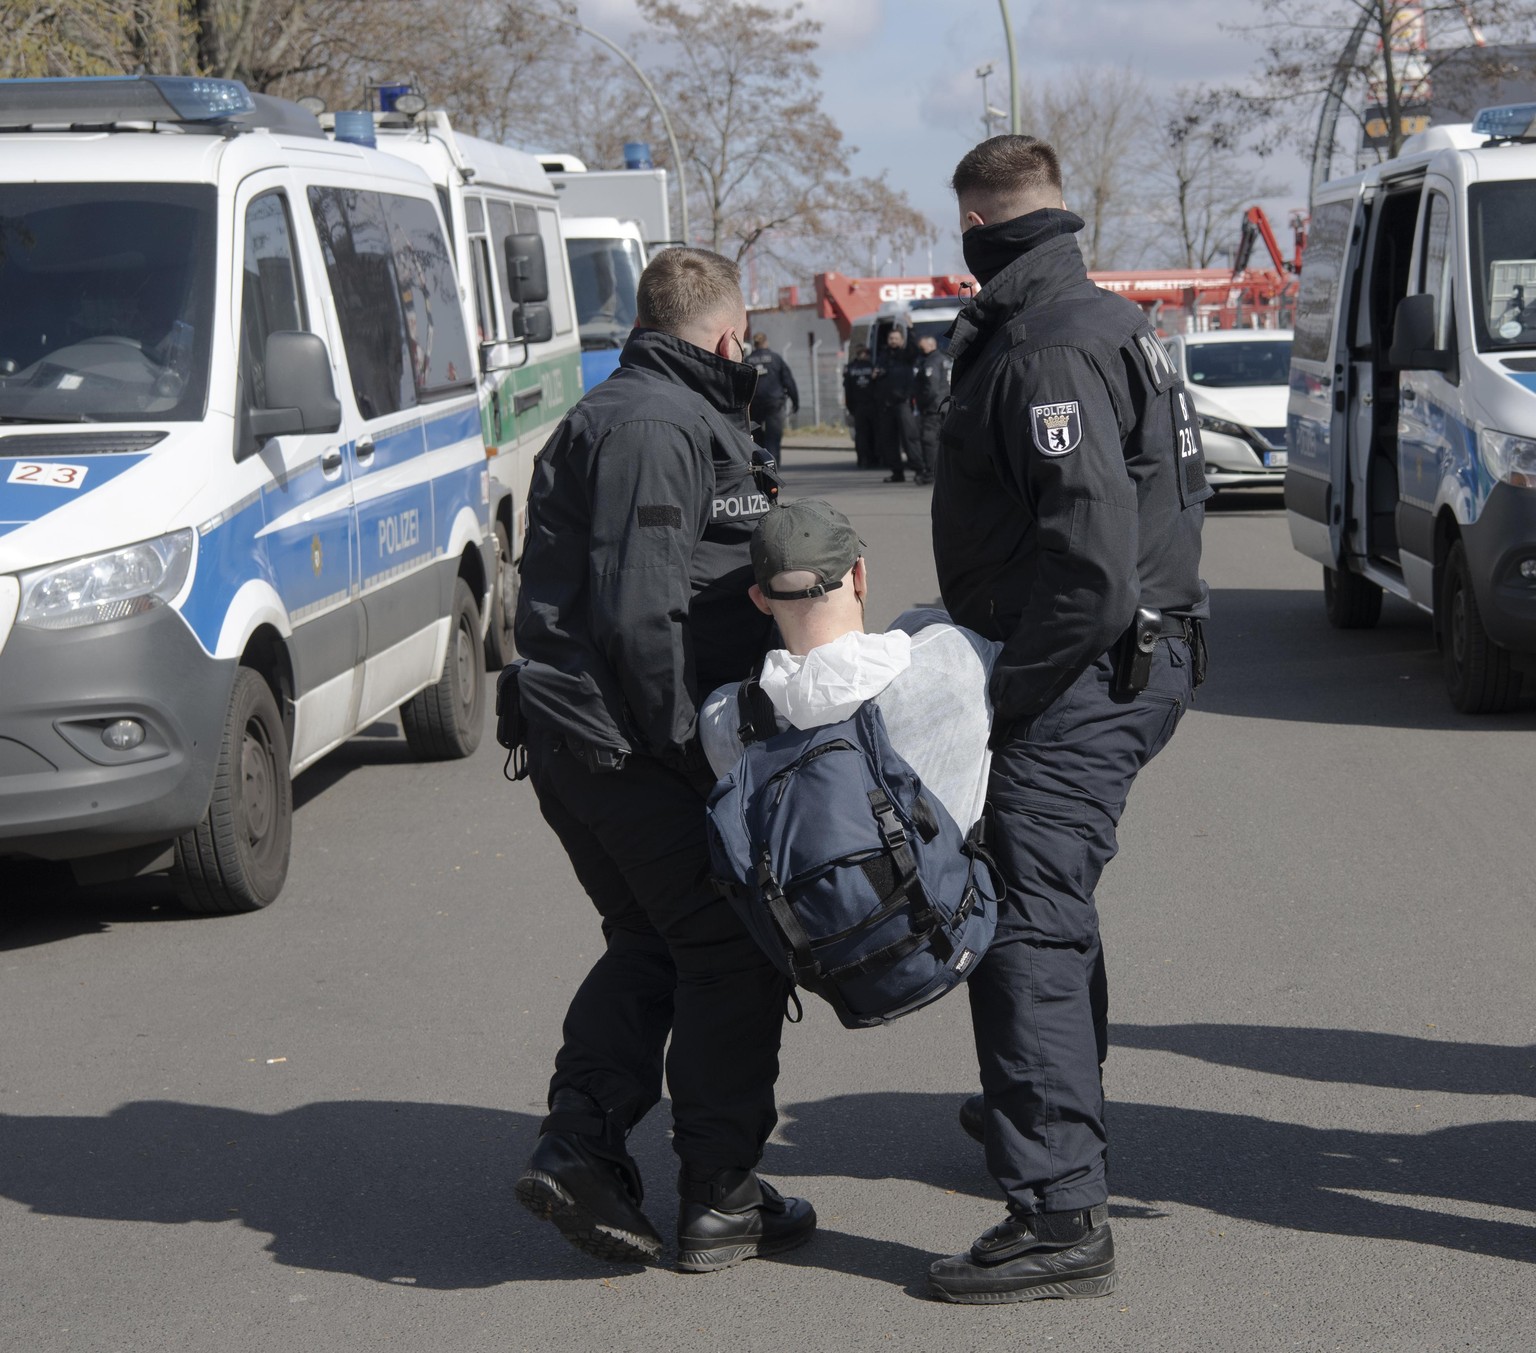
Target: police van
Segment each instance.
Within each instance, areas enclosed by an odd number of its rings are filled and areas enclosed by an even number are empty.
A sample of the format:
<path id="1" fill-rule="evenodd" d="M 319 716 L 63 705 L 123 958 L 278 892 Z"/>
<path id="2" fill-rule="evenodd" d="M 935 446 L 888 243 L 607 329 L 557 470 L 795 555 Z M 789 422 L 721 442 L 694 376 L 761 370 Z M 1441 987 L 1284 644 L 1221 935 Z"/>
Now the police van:
<path id="1" fill-rule="evenodd" d="M 1294 548 L 1323 565 L 1324 600 L 1330 623 L 1344 629 L 1372 627 L 1379 619 L 1384 591 L 1405 598 L 1431 615 L 1451 700 L 1464 713 L 1498 712 L 1516 703 L 1524 675 L 1536 669 L 1536 228 L 1536 104 L 1483 110 L 1472 125 L 1435 127 L 1408 139 L 1399 157 L 1324 186 L 1316 193 L 1298 303 L 1290 376 L 1285 504 Z"/>
<path id="2" fill-rule="evenodd" d="M 887 337 L 893 328 L 901 328 L 906 335 L 908 345 L 915 353 L 918 340 L 924 337 L 934 337 L 941 352 L 947 353 L 950 328 L 968 301 L 967 297 L 929 297 L 883 303 L 877 311 L 854 322 L 850 331 L 849 350 L 853 351 L 860 345 L 868 346 L 876 357 L 885 349 Z"/>
<path id="3" fill-rule="evenodd" d="M 169 869 L 187 908 L 208 913 L 250 910 L 272 902 L 286 878 L 291 838 L 291 777 L 374 720 L 399 709 L 410 748 L 421 758 L 465 757 L 478 745 L 483 720 L 483 621 L 495 571 L 475 361 L 437 194 L 421 171 L 395 156 L 327 140 L 312 114 L 220 79 L 137 77 L 0 82 L 0 694 L 0 876 L 19 859 L 66 861 L 87 881 Z"/>
<path id="4" fill-rule="evenodd" d="M 486 645 L 490 665 L 499 669 L 513 654 L 512 629 L 517 593 L 516 561 L 521 557 L 533 460 L 557 423 L 582 394 L 582 345 L 572 304 L 572 287 L 555 188 L 536 156 L 456 131 L 444 111 L 427 108 L 423 96 L 395 85 L 380 90 L 381 110 L 371 113 L 321 113 L 320 122 L 333 136 L 375 145 L 420 167 L 435 184 L 448 225 L 459 277 L 470 291 L 479 344 L 478 357 L 484 445 L 491 477 L 492 514 L 497 560 Z"/>

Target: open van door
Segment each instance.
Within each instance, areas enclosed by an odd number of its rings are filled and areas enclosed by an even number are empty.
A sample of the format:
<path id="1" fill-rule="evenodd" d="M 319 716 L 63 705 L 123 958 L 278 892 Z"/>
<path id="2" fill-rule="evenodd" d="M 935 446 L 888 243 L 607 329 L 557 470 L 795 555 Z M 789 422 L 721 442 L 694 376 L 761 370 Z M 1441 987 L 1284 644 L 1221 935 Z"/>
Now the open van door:
<path id="1" fill-rule="evenodd" d="M 1313 213 L 1297 303 L 1287 419 L 1288 462 L 1285 483 L 1285 503 L 1294 548 L 1332 570 L 1339 570 L 1344 556 L 1348 484 L 1349 325 L 1340 318 L 1352 314 L 1368 214 L 1363 182 L 1356 182 L 1347 193 L 1318 203 Z"/>

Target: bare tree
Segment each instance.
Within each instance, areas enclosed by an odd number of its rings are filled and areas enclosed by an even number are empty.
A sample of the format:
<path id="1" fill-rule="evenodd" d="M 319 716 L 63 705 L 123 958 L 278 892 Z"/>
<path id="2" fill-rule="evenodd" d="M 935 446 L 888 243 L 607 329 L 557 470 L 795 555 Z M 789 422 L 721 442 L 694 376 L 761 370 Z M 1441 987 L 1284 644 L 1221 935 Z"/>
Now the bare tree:
<path id="1" fill-rule="evenodd" d="M 1235 242 L 1237 213 L 1247 204 L 1282 191 L 1278 184 L 1254 179 L 1253 157 L 1245 148 L 1242 127 L 1219 96 L 1204 88 L 1183 86 L 1160 104 L 1158 111 L 1159 138 L 1148 174 L 1148 216 L 1170 244 L 1164 251 L 1169 261 L 1187 267 L 1208 267 Z"/>
<path id="2" fill-rule="evenodd" d="M 1243 32 L 1261 37 L 1263 48 L 1254 85 L 1227 91 L 1228 100 L 1268 123 L 1270 145 L 1288 142 L 1310 149 L 1318 127 L 1316 112 L 1334 91 L 1341 126 L 1372 131 L 1368 141 L 1382 158 L 1397 155 L 1411 126 L 1404 114 L 1424 100 L 1439 69 L 1471 46 L 1487 41 L 1528 40 L 1536 30 L 1536 3 L 1527 0 L 1301 0 L 1270 0 L 1263 22 L 1243 26 Z"/>

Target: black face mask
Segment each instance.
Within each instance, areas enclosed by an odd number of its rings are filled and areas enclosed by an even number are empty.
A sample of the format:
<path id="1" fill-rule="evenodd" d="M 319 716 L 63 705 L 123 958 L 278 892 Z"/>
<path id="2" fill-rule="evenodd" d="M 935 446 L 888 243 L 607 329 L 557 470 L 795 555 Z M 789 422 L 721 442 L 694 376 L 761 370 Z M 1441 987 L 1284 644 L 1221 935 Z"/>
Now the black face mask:
<path id="1" fill-rule="evenodd" d="M 1046 208 L 1002 222 L 972 227 L 962 235 L 962 247 L 966 264 L 982 286 L 986 286 L 995 276 L 1019 257 L 1049 240 L 1085 228 L 1082 219 L 1064 209 Z"/>

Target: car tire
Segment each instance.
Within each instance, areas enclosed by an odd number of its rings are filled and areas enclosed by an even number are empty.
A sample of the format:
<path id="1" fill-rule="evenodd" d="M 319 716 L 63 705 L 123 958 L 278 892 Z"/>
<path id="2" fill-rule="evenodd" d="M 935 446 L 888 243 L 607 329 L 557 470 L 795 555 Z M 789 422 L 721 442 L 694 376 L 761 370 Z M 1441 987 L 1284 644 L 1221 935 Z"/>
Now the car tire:
<path id="1" fill-rule="evenodd" d="M 518 576 L 516 564 L 512 557 L 509 534 L 504 524 L 497 522 L 494 529 L 496 560 L 496 573 L 492 586 L 490 602 L 491 612 L 486 634 L 485 647 L 488 670 L 498 672 L 515 657 L 513 628 L 518 591 Z"/>
<path id="2" fill-rule="evenodd" d="M 399 708 L 408 747 L 419 760 L 449 760 L 467 757 L 474 752 L 482 738 L 485 688 L 478 607 L 468 583 L 461 577 L 455 580 L 454 602 L 445 665 L 437 682 L 418 693 Z"/>
<path id="3" fill-rule="evenodd" d="M 261 910 L 277 898 L 285 882 L 291 851 L 293 806 L 288 737 L 273 692 L 259 673 L 243 666 L 237 672 L 221 743 L 210 802 L 202 820 L 175 841 L 172 875 L 181 907 L 197 914 L 229 914 Z"/>
<path id="4" fill-rule="evenodd" d="M 1438 622 L 1444 637 L 1443 658 L 1447 690 L 1454 708 L 1466 714 L 1507 712 L 1517 704 L 1522 685 L 1521 674 L 1514 668 L 1511 653 L 1494 642 L 1484 629 L 1473 589 L 1464 544 L 1457 540 L 1450 549 L 1443 571 Z"/>
<path id="5" fill-rule="evenodd" d="M 1380 586 L 1356 574 L 1324 567 L 1324 597 L 1326 614 L 1330 624 L 1335 628 L 1345 630 L 1373 628 L 1379 621 L 1383 603 L 1383 591 Z"/>

